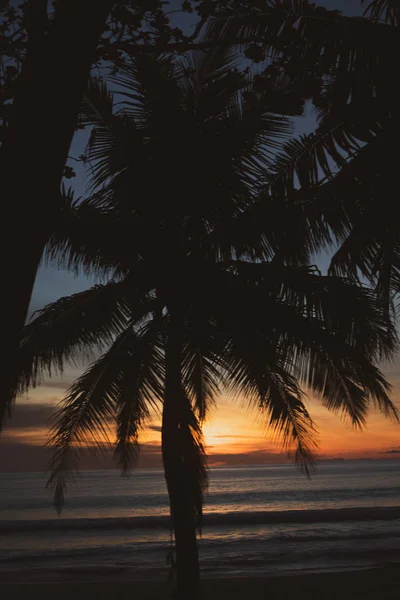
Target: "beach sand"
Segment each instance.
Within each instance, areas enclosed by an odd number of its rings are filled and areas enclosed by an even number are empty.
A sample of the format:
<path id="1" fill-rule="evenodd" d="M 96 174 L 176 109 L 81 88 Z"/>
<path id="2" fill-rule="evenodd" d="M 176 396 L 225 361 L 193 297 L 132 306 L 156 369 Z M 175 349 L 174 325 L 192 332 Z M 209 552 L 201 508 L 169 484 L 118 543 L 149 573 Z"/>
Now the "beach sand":
<path id="1" fill-rule="evenodd" d="M 210 579 L 202 581 L 202 599 L 207 600 L 356 600 L 400 600 L 400 564 L 380 568 L 363 570 L 352 572 L 322 573 L 263 578 L 250 578 Z M 51 582 L 47 583 L 35 582 L 18 582 L 0 583 L 0 592 L 2 600 L 25 600 L 32 598 L 39 600 L 150 600 L 173 598 L 173 584 L 160 581 L 149 581 L 121 582 L 114 576 L 113 582 L 109 580 L 88 582 Z"/>

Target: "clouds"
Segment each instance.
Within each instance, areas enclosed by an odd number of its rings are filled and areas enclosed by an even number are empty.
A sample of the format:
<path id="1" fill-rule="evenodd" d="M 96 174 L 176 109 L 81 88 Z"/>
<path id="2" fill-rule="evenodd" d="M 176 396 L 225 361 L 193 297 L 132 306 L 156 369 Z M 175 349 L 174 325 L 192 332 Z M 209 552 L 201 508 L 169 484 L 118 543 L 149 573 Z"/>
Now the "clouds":
<path id="1" fill-rule="evenodd" d="M 43 444 L 35 444 L 23 441 L 18 437 L 14 438 L 10 437 L 2 439 L 0 446 L 0 473 L 23 472 L 42 472 L 46 471 L 51 457 L 51 450 Z M 87 449 L 87 451 L 83 451 L 78 467 L 81 470 L 114 469 L 118 469 L 117 459 L 114 458 L 114 448 L 110 447 L 105 447 L 103 452 L 95 454 Z M 162 468 L 162 463 L 161 450 L 159 445 L 151 444 L 142 444 L 137 467 L 142 468 Z"/>
<path id="2" fill-rule="evenodd" d="M 255 450 L 255 451 L 236 453 L 212 453 L 209 457 L 209 462 L 210 466 L 228 466 L 274 464 L 284 464 L 291 462 L 285 454 L 277 453 L 266 450 Z"/>
<path id="3" fill-rule="evenodd" d="M 0 443 L 0 473 L 5 473 L 20 472 L 24 473 L 29 472 L 44 472 L 50 459 L 51 453 L 49 449 L 43 446 L 39 445 L 13 441 L 2 439 Z"/>
<path id="4" fill-rule="evenodd" d="M 74 376 L 72 379 L 71 377 L 71 382 L 63 380 L 59 380 L 55 378 L 43 381 L 40 385 L 40 388 L 48 388 L 66 391 L 70 385 L 70 384 L 75 378 Z M 80 370 L 77 375 L 78 377 L 81 372 Z"/>
<path id="5" fill-rule="evenodd" d="M 381 454 L 385 454 L 389 455 L 398 454 L 400 455 L 400 449 L 392 449 L 382 452 L 379 453 Z"/>
<path id="6" fill-rule="evenodd" d="M 49 438 L 49 433 L 52 419 L 59 408 L 57 405 L 40 402 L 32 403 L 17 403 L 13 410 L 11 419 L 7 419 L 0 441 L 0 472 L 42 472 L 46 470 L 51 457 L 51 450 L 45 445 Z M 104 453 L 95 455 L 88 450 L 83 452 L 82 459 L 79 464 L 79 468 L 83 470 L 108 469 L 118 469 L 117 461 L 113 458 L 114 448 L 106 446 Z M 162 467 L 160 444 L 142 443 L 138 467 Z M 161 428 L 155 424 L 149 427 L 154 431 L 160 432 Z"/>
<path id="7" fill-rule="evenodd" d="M 20 403 L 15 406 L 12 413 L 11 419 L 7 419 L 5 425 L 5 431 L 24 430 L 22 431 L 42 429 L 49 426 L 49 422 L 57 410 L 56 406 L 50 404 L 38 403 L 26 404 L 28 403 Z"/>
<path id="8" fill-rule="evenodd" d="M 52 424 L 51 420 L 58 408 L 56 405 L 45 403 L 31 403 L 33 404 L 19 403 L 14 408 L 11 417 L 6 420 L 0 440 L 0 470 L 4 470 L 2 466 L 6 465 L 15 458 L 15 453 L 19 453 L 26 454 L 26 459 L 30 465 L 31 459 L 35 462 L 35 456 L 44 456 L 41 452 L 37 453 L 36 449 L 44 446 L 48 440 L 50 431 Z M 41 464 L 41 459 L 35 463 Z M 17 461 L 19 470 L 19 461 Z"/>
<path id="9" fill-rule="evenodd" d="M 58 408 L 57 406 L 38 402 L 30 404 L 17 404 L 13 412 L 12 419 L 7 421 L 5 430 L 0 443 L 0 472 L 22 472 L 45 471 L 51 456 L 51 450 L 44 445 L 48 438 L 51 420 Z M 247 451 L 242 447 L 236 452 L 224 452 L 224 447 L 218 445 L 207 449 L 211 452 L 209 460 L 210 465 L 238 465 L 288 462 L 286 457 L 265 449 Z M 153 435 L 161 433 L 161 426 L 157 424 L 151 424 L 147 429 L 154 433 L 142 444 L 137 467 L 143 468 L 162 467 L 161 447 Z M 106 448 L 104 453 L 96 457 L 89 451 L 83 453 L 79 468 L 83 470 L 90 469 L 101 469 L 118 468 L 117 462 L 113 458 L 114 447 Z M 220 434 L 221 438 L 248 438 L 239 434 L 224 435 Z"/>
<path id="10" fill-rule="evenodd" d="M 3 440 L 0 446 L 0 472 L 41 472 L 45 471 L 51 457 L 51 450 L 43 445 L 33 444 L 21 441 L 19 438 Z M 261 450 L 244 453 L 231 454 L 223 453 L 214 453 L 209 456 L 209 466 L 215 466 L 255 465 L 266 464 L 282 464 L 290 462 L 286 456 L 281 454 Z M 89 451 L 83 452 L 79 465 L 79 470 L 114 469 L 118 469 L 118 465 L 113 456 L 114 449 L 111 447 L 96 455 Z M 144 443 L 141 447 L 139 458 L 137 468 L 162 468 L 162 458 L 160 444 Z"/>
<path id="11" fill-rule="evenodd" d="M 226 434 L 220 435 L 222 434 L 216 434 L 218 435 L 214 435 L 215 439 L 228 439 L 232 440 L 237 439 L 243 439 L 247 440 L 251 439 L 251 436 L 249 435 L 228 434 L 224 435 Z"/>
<path id="12" fill-rule="evenodd" d="M 161 426 L 157 425 L 151 425 L 147 427 L 148 430 L 153 431 L 159 433 L 161 432 Z"/>
<path id="13" fill-rule="evenodd" d="M 55 405 L 38 402 L 34 403 L 20 403 L 15 406 L 11 420 L 8 420 L 0 443 L 0 472 L 22 472 L 45 471 L 51 456 L 51 451 L 45 445 L 49 435 L 51 420 L 58 409 Z M 237 448 L 237 452 L 224 451 L 224 444 L 208 447 L 210 465 L 234 465 L 257 464 L 276 462 L 288 462 L 285 457 L 270 451 L 262 449 L 249 451 L 241 446 Z M 153 423 L 146 428 L 150 435 L 144 437 L 137 466 L 143 468 L 162 468 L 161 444 L 157 443 L 159 438 L 153 434 L 161 434 L 161 424 Z M 79 466 L 81 470 L 118 468 L 117 461 L 113 459 L 114 448 L 107 447 L 102 455 L 95 456 L 89 451 L 83 453 Z M 229 434 L 219 433 L 221 441 L 238 438 L 238 442 L 246 440 L 249 436 L 233 433 Z"/>

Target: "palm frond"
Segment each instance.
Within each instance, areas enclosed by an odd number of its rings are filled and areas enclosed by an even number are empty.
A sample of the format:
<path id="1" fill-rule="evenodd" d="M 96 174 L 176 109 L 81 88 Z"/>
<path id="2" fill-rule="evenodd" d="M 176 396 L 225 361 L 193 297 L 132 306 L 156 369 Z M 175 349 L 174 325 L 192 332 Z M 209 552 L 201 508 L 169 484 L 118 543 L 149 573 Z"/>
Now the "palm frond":
<path id="1" fill-rule="evenodd" d="M 141 189 L 141 182 L 147 170 L 162 158 L 158 176 L 165 184 L 171 180 L 171 174 L 179 163 L 182 174 L 179 181 L 174 180 L 175 195 L 184 197 L 188 186 L 200 172 L 207 172 L 207 189 L 199 182 L 199 188 L 194 192 L 191 210 L 192 221 L 207 217 L 213 226 L 216 216 L 222 221 L 238 204 L 247 202 L 254 189 L 260 186 L 266 169 L 275 151 L 292 132 L 292 124 L 282 114 L 282 97 L 291 94 L 291 81 L 280 76 L 266 78 L 260 91 L 250 75 L 240 71 L 236 63 L 236 56 L 228 48 L 216 49 L 215 54 L 189 53 L 187 57 L 168 61 L 164 68 L 165 57 L 136 57 L 117 77 L 116 81 L 125 91 L 127 98 L 123 111 L 142 128 L 145 142 L 141 153 L 148 157 L 148 164 L 143 163 L 117 175 L 113 183 L 113 191 L 120 194 L 132 185 L 140 192 L 135 208 L 142 210 L 141 194 L 151 201 L 152 195 L 149 187 L 150 173 Z M 168 103 L 160 92 L 166 84 Z M 215 198 L 210 192 L 215 187 Z M 214 198 L 211 204 L 207 198 Z M 153 190 L 156 197 L 159 191 Z M 160 202 L 157 209 L 160 214 Z"/>
<path id="2" fill-rule="evenodd" d="M 393 131 L 397 129 L 395 120 L 391 119 L 383 129 L 371 120 L 362 130 L 360 123 L 340 122 L 334 119 L 325 119 L 314 133 L 288 142 L 268 166 L 268 176 L 263 180 L 264 188 L 240 213 L 227 216 L 209 235 L 209 244 L 219 241 L 222 255 L 226 259 L 233 254 L 231 248 L 235 247 L 237 256 L 247 256 L 270 260 L 273 256 L 306 265 L 310 256 L 346 239 L 368 203 L 368 196 L 388 194 L 389 184 L 383 186 L 378 184 L 385 172 L 384 182 L 390 182 L 394 172 L 389 167 L 393 159 L 385 159 L 388 147 L 392 147 Z"/>
<path id="3" fill-rule="evenodd" d="M 140 161 L 143 142 L 142 135 L 136 126 L 134 121 L 122 113 L 115 110 L 113 95 L 109 91 L 105 82 L 101 79 L 91 78 L 81 106 L 80 119 L 83 125 L 92 127 L 86 150 L 86 158 L 91 166 L 88 189 L 89 193 L 103 191 L 108 182 L 126 169 L 135 159 Z"/>
<path id="4" fill-rule="evenodd" d="M 88 290 L 61 299 L 48 305 L 37 313 L 35 317 L 23 330 L 18 359 L 19 371 L 16 393 L 21 393 L 30 387 L 38 384 L 45 375 L 50 376 L 55 373 L 62 373 L 65 364 L 90 355 L 97 350 L 101 350 L 108 346 L 127 326 L 132 316 L 131 307 L 127 297 L 127 285 L 123 282 L 111 282 L 104 285 L 97 285 Z"/>
<path id="5" fill-rule="evenodd" d="M 71 270 L 78 275 L 94 276 L 112 278 L 120 278 L 128 273 L 136 265 L 136 278 L 140 277 L 140 257 L 139 248 L 142 241 L 142 229 L 137 221 L 122 216 L 115 210 L 97 205 L 97 196 L 83 200 L 79 198 L 75 199 L 70 191 L 63 190 L 63 207 L 57 216 L 52 234 L 45 249 L 43 260 L 45 264 L 55 265 L 59 268 Z"/>
<path id="6" fill-rule="evenodd" d="M 348 106 L 339 114 L 324 116 L 317 128 L 313 133 L 290 140 L 277 155 L 275 163 L 272 165 L 269 186 L 275 194 L 280 194 L 283 198 L 292 196 L 297 189 L 301 188 L 303 192 L 311 190 L 325 180 L 331 180 L 336 173 L 352 163 L 354 159 L 361 161 L 358 157 L 368 155 L 368 150 L 365 145 L 372 144 L 373 148 L 380 146 L 387 137 L 387 132 L 396 126 L 392 115 L 388 118 L 365 100 L 363 107 Z"/>
<path id="7" fill-rule="evenodd" d="M 254 47 L 259 55 L 268 54 L 277 66 L 282 66 L 287 74 L 295 74 L 295 78 L 302 81 L 303 91 L 326 114 L 338 108 L 355 107 L 355 114 L 363 112 L 368 116 L 370 102 L 379 104 L 381 108 L 390 106 L 396 110 L 398 103 L 398 83 L 391 66 L 393 57 L 398 55 L 400 40 L 395 27 L 364 18 L 343 16 L 339 11 L 328 10 L 306 0 L 278 0 L 264 3 L 251 7 L 216 13 L 210 24 L 208 35 L 218 41 L 238 40 L 246 51 Z M 374 3 L 380 5 L 387 2 Z"/>
<path id="8" fill-rule="evenodd" d="M 136 122 L 139 130 L 143 129 L 148 137 L 156 134 L 159 138 L 171 133 L 171 126 L 181 101 L 181 94 L 179 81 L 183 74 L 183 64 L 181 59 L 164 54 L 158 55 L 143 55 L 136 56 L 119 69 L 117 74 L 110 79 L 118 88 L 118 93 L 127 100 L 123 103 L 123 113 L 127 115 L 131 121 Z"/>
<path id="9" fill-rule="evenodd" d="M 205 420 L 211 407 L 215 406 L 216 398 L 219 392 L 219 382 L 221 375 L 217 366 L 218 361 L 214 355 L 208 351 L 207 345 L 208 340 L 205 339 L 204 332 L 197 329 L 195 333 L 191 327 L 188 332 L 190 339 L 184 347 L 182 363 L 182 379 L 184 388 L 188 397 L 191 399 L 194 410 L 200 422 Z"/>
<path id="10" fill-rule="evenodd" d="M 303 401 L 303 394 L 295 379 L 285 367 L 285 361 L 287 357 L 279 356 L 279 352 L 261 333 L 245 335 L 244 331 L 237 330 L 231 335 L 232 341 L 226 348 L 223 358 L 226 384 L 228 392 L 245 398 L 250 406 L 254 406 L 267 415 L 268 427 L 277 434 L 282 441 L 285 450 L 291 450 L 295 444 L 295 462 L 309 474 L 313 468 L 317 446 L 315 427 Z"/>
<path id="11" fill-rule="evenodd" d="M 301 391 L 295 379 L 282 369 L 270 369 L 269 383 L 266 391 L 259 401 L 259 408 L 266 411 L 269 418 L 269 425 L 279 436 L 283 441 L 284 449 L 290 451 L 295 444 L 295 461 L 309 476 L 314 467 L 315 456 L 318 449 L 317 434 L 313 421 L 304 404 Z"/>
<path id="12" fill-rule="evenodd" d="M 129 362 L 125 371 L 122 376 L 120 395 L 118 399 L 116 420 L 117 424 L 115 455 L 118 459 L 118 463 L 124 474 L 129 471 L 136 458 L 139 449 L 138 444 L 139 434 L 141 429 L 150 415 L 149 407 L 156 408 L 156 402 L 162 400 L 164 375 L 164 360 L 160 328 L 157 320 L 150 320 L 136 335 L 129 353 Z"/>
<path id="13" fill-rule="evenodd" d="M 302 234 L 309 227 L 310 235 L 299 235 L 308 243 L 294 246 L 302 255 L 304 265 L 309 255 L 329 246 L 332 242 L 341 243 L 351 231 L 363 205 L 363 194 L 370 194 L 370 175 L 377 171 L 375 162 L 373 167 L 365 161 L 370 146 L 376 149 L 380 145 L 382 157 L 393 153 L 392 146 L 384 148 L 387 133 L 393 130 L 399 102 L 397 77 L 393 76 L 392 60 L 400 51 L 400 39 L 395 28 L 363 18 L 345 17 L 337 11 L 330 11 L 305 1 L 280 0 L 257 5 L 252 8 L 216 12 L 215 18 L 210 20 L 209 36 L 221 41 L 238 38 L 245 49 L 256 40 L 261 53 L 271 52 L 276 60 L 266 68 L 294 76 L 296 80 L 312 81 L 310 97 L 318 110 L 320 120 L 317 130 L 311 135 L 292 140 L 277 154 L 276 161 L 269 165 L 269 175 L 265 183 L 267 190 L 258 196 L 259 201 L 248 207 L 238 221 L 252 221 L 251 215 L 263 213 L 259 206 L 271 197 L 280 199 L 284 204 L 288 199 L 303 206 L 299 213 Z M 288 253 L 276 250 L 278 240 L 269 239 L 259 233 L 258 250 L 247 256 L 270 259 L 272 252 L 285 259 Z M 376 7 L 392 6 L 391 2 L 373 2 Z M 231 232 L 230 225 L 236 226 L 236 219 L 224 229 L 228 237 Z M 227 257 L 230 250 L 226 246 L 223 256 Z M 387 178 L 380 172 L 380 182 Z M 354 275 L 349 268 L 346 275 Z"/>
<path id="14" fill-rule="evenodd" d="M 328 409 L 340 414 L 355 427 L 361 429 L 365 426 L 370 402 L 377 406 L 384 414 L 398 421 L 398 412 L 390 397 L 392 389 L 385 379 L 381 371 L 374 365 L 363 357 L 361 352 L 343 345 L 339 348 L 332 346 L 331 351 L 315 347 L 298 361 L 301 372 L 301 380 L 320 396 Z"/>
<path id="15" fill-rule="evenodd" d="M 207 86 L 212 85 L 213 82 L 223 79 L 233 72 L 238 71 L 238 50 L 234 45 L 216 46 L 206 51 L 196 50 L 188 52 L 183 58 L 186 69 L 190 70 L 189 77 L 184 78 L 182 82 L 187 90 L 189 98 L 193 93 L 194 98 L 198 98 Z"/>
<path id="16" fill-rule="evenodd" d="M 300 187 L 305 191 L 320 183 L 324 178 L 330 179 L 337 168 L 343 167 L 347 161 L 359 148 L 359 141 L 346 131 L 342 123 L 337 124 L 322 123 L 315 132 L 292 139 L 284 146 L 283 151 L 278 153 L 270 171 L 270 179 L 269 183 L 272 193 L 284 198 L 289 197 Z"/>
<path id="17" fill-rule="evenodd" d="M 325 62 L 325 65 L 345 60 L 351 64 L 358 46 L 367 46 L 368 36 L 374 48 L 379 44 L 377 39 L 371 40 L 372 32 L 383 35 L 383 30 L 377 31 L 372 22 L 364 18 L 343 16 L 339 10 L 331 10 L 305 0 L 268 0 L 255 6 L 236 7 L 235 11 L 217 11 L 209 21 L 206 38 L 224 41 L 235 40 L 245 48 L 255 43 L 270 55 L 279 57 L 283 51 L 286 57 L 288 52 L 295 57 L 296 51 L 298 61 L 307 67 L 314 62 L 314 66 Z"/>
<path id="18" fill-rule="evenodd" d="M 355 286 L 344 280 L 320 275 L 310 269 L 289 267 L 277 262 L 269 264 L 253 264 L 238 262 L 232 264 L 229 274 L 220 274 L 219 280 L 213 281 L 213 290 L 217 300 L 210 309 L 214 315 L 216 331 L 221 331 L 221 352 L 223 356 L 234 356 L 237 362 L 226 369 L 244 394 L 247 388 L 250 397 L 258 395 L 263 376 L 268 382 L 268 367 L 276 364 L 288 374 L 320 395 L 329 408 L 348 416 L 355 426 L 363 426 L 370 401 L 376 403 L 382 411 L 396 418 L 397 412 L 390 398 L 390 388 L 375 364 L 380 358 L 392 358 L 398 346 L 396 334 L 383 309 L 378 307 L 375 294 L 369 289 Z M 204 306 L 207 300 L 203 297 L 199 300 Z"/>
<path id="19" fill-rule="evenodd" d="M 133 324 L 128 325 L 105 354 L 90 366 L 86 371 L 72 386 L 68 392 L 61 409 L 55 417 L 56 421 L 49 444 L 54 452 L 49 466 L 50 474 L 47 487 L 54 493 L 54 501 L 58 511 L 62 509 L 65 488 L 69 477 L 77 470 L 82 445 L 103 450 L 109 439 L 110 427 L 116 423 L 117 427 L 117 441 L 115 453 L 124 472 L 129 469 L 137 454 L 139 434 L 149 416 L 149 408 L 161 397 L 163 376 L 160 349 L 157 345 L 158 329 L 151 320 L 135 331 Z"/>
<path id="20" fill-rule="evenodd" d="M 279 196 L 274 196 L 264 189 L 244 211 L 226 217 L 205 237 L 204 248 L 209 250 L 220 260 L 224 262 L 232 260 L 263 261 L 279 260 L 287 264 L 302 266 L 309 266 L 311 258 L 325 248 L 329 248 L 334 240 L 334 235 L 344 235 L 343 230 L 348 219 L 340 206 L 335 206 L 335 215 L 329 215 L 329 226 L 326 220 L 328 203 L 321 204 L 310 199 L 305 202 L 301 202 L 301 193 L 297 192 L 293 202 L 287 202 Z"/>
<path id="21" fill-rule="evenodd" d="M 114 113 L 114 98 L 107 85 L 103 79 L 93 77 L 89 80 L 87 88 L 82 101 L 80 116 L 80 122 L 82 126 L 89 127 L 97 126 L 104 127 L 109 125 L 111 130 Z"/>
<path id="22" fill-rule="evenodd" d="M 127 353 L 132 346 L 133 332 L 132 325 L 128 325 L 115 341 L 107 352 L 87 369 L 82 376 L 77 379 L 68 392 L 64 401 L 64 405 L 55 417 L 55 423 L 49 445 L 53 452 L 49 466 L 50 476 L 46 487 L 53 493 L 56 509 L 61 512 L 64 501 L 64 493 L 68 479 L 72 475 L 77 471 L 79 455 L 79 444 L 85 443 L 90 446 L 96 445 L 101 449 L 109 440 L 109 426 L 114 422 L 118 400 L 121 395 L 121 383 L 124 371 L 127 367 Z"/>
<path id="23" fill-rule="evenodd" d="M 399 4 L 397 0 L 374 0 L 367 5 L 364 15 L 378 21 L 383 21 L 389 25 L 398 26 L 400 22 L 400 9 Z M 362 0 L 363 4 L 367 0 Z"/>
<path id="24" fill-rule="evenodd" d="M 359 273 L 377 287 L 379 299 L 386 305 L 387 312 L 391 313 L 391 301 L 400 289 L 397 271 L 397 245 L 400 231 L 392 197 L 396 179 L 395 149 L 398 130 L 398 119 L 393 119 L 392 123 L 372 142 L 362 148 L 358 156 L 351 161 L 332 181 L 321 187 L 315 196 L 315 201 L 323 206 L 343 204 L 349 219 L 346 234 L 338 236 L 337 240 L 340 244 L 331 262 L 331 273 L 356 278 Z M 328 213 L 327 218 L 328 224 L 331 218 Z"/>
<path id="25" fill-rule="evenodd" d="M 246 294 L 248 294 L 257 310 L 261 308 L 263 302 L 276 302 L 276 310 L 293 309 L 298 315 L 311 321 L 316 320 L 327 330 L 342 335 L 342 339 L 351 345 L 362 344 L 366 356 L 372 360 L 378 360 L 383 357 L 389 357 L 398 349 L 392 325 L 388 323 L 383 312 L 376 307 L 376 297 L 372 291 L 362 286 L 355 286 L 344 279 L 320 275 L 313 267 L 301 268 L 289 266 L 276 262 L 268 263 L 250 264 L 243 261 L 236 261 L 231 263 L 232 274 L 238 273 L 236 292 L 242 302 L 246 303 Z"/>

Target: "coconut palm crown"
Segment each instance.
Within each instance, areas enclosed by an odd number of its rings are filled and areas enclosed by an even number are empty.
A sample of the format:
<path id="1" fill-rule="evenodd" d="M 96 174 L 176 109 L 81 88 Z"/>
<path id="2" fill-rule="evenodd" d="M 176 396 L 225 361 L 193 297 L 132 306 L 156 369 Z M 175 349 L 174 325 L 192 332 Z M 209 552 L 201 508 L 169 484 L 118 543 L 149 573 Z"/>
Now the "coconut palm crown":
<path id="1" fill-rule="evenodd" d="M 101 274 L 107 282 L 72 296 L 63 298 L 39 311 L 25 328 L 20 349 L 20 374 L 16 393 L 38 384 L 44 376 L 61 372 L 66 363 L 91 354 L 94 360 L 68 391 L 56 419 L 50 444 L 53 449 L 49 485 L 60 508 L 68 478 L 77 468 L 82 444 L 103 446 L 112 426 L 115 431 L 115 454 L 124 472 L 128 470 L 138 452 L 140 434 L 154 411 L 162 413 L 162 452 L 177 548 L 178 586 L 182 598 L 199 578 L 195 524 L 200 525 L 207 473 L 201 425 L 222 391 L 241 398 L 260 411 L 298 463 L 310 470 L 317 447 L 315 427 L 305 404 L 304 388 L 312 389 L 329 409 L 340 413 L 358 427 L 364 426 L 370 402 L 395 419 L 397 414 L 389 396 L 390 388 L 376 362 L 390 356 L 396 348 L 396 338 L 391 324 L 372 291 L 341 278 L 321 275 L 309 262 L 323 235 L 323 218 L 316 233 L 309 226 L 309 217 L 302 204 L 285 203 L 267 190 L 277 151 L 293 132 L 289 115 L 302 114 L 303 102 L 296 81 L 273 70 L 260 89 L 251 73 L 239 68 L 234 51 L 218 49 L 207 54 L 193 53 L 174 59 L 169 56 L 137 56 L 111 79 L 120 100 L 117 104 L 103 80 L 92 80 L 82 106 L 81 124 L 92 128 L 87 154 L 90 171 L 88 198 L 76 200 L 66 191 L 63 208 L 46 256 L 75 271 Z"/>

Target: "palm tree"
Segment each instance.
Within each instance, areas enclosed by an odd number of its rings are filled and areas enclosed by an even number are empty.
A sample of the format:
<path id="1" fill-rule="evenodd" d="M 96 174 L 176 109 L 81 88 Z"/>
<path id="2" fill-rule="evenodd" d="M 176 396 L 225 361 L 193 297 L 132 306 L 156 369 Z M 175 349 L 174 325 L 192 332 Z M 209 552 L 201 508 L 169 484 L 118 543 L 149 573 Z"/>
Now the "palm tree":
<path id="1" fill-rule="evenodd" d="M 305 405 L 302 384 L 317 392 L 327 407 L 344 415 L 357 427 L 363 426 L 371 400 L 387 415 L 398 416 L 389 396 L 390 388 L 375 363 L 395 351 L 396 339 L 390 322 L 375 301 L 374 292 L 340 278 L 323 276 L 308 263 L 321 233 L 308 230 L 308 217 L 301 207 L 278 202 L 262 193 L 274 162 L 274 153 L 291 130 L 291 124 L 279 111 L 299 113 L 303 106 L 295 81 L 271 72 L 269 83 L 259 90 L 251 73 L 238 71 L 233 50 L 218 50 L 209 54 L 193 53 L 175 60 L 168 57 L 137 57 L 113 79 L 127 100 L 118 111 L 104 81 L 92 80 L 82 110 L 82 122 L 93 127 L 87 153 L 91 166 L 90 197 L 77 201 L 66 192 L 63 213 L 48 248 L 48 256 L 66 267 L 104 274 L 108 282 L 46 306 L 24 329 L 20 350 L 18 392 L 38 384 L 43 376 L 61 372 L 65 363 L 85 354 L 96 359 L 67 392 L 51 438 L 53 453 L 49 486 L 60 509 L 69 475 L 77 469 L 81 443 L 103 445 L 111 425 L 115 424 L 115 453 L 124 472 L 137 454 L 140 434 L 153 409 L 162 412 L 162 453 L 177 549 L 177 579 L 179 598 L 195 597 L 199 578 L 196 526 L 201 526 L 203 498 L 208 481 L 201 425 L 221 389 L 244 397 L 264 414 L 271 428 L 281 435 L 286 448 L 294 450 L 296 461 L 309 471 L 316 448 L 315 428 Z M 255 214 L 263 215 L 263 223 L 255 221 Z"/>
<path id="2" fill-rule="evenodd" d="M 398 152 L 397 148 L 400 131 L 400 70 L 396 66 L 400 52 L 400 8 L 397 0 L 377 0 L 367 3 L 363 17 L 348 17 L 305 0 L 267 1 L 256 4 L 253 10 L 246 5 L 239 11 L 216 15 L 209 27 L 210 35 L 218 35 L 221 40 L 240 38 L 245 52 L 260 59 L 272 55 L 282 72 L 294 74 L 304 82 L 303 90 L 315 107 L 317 126 L 313 133 L 290 140 L 284 147 L 269 174 L 268 193 L 285 201 L 303 205 L 314 231 L 319 231 L 322 222 L 326 232 L 320 231 L 319 242 L 336 246 L 331 265 L 331 272 L 358 281 L 363 278 L 376 288 L 379 300 L 389 313 L 393 312 L 392 301 L 400 292 L 400 232 L 393 193 L 397 188 Z"/>

